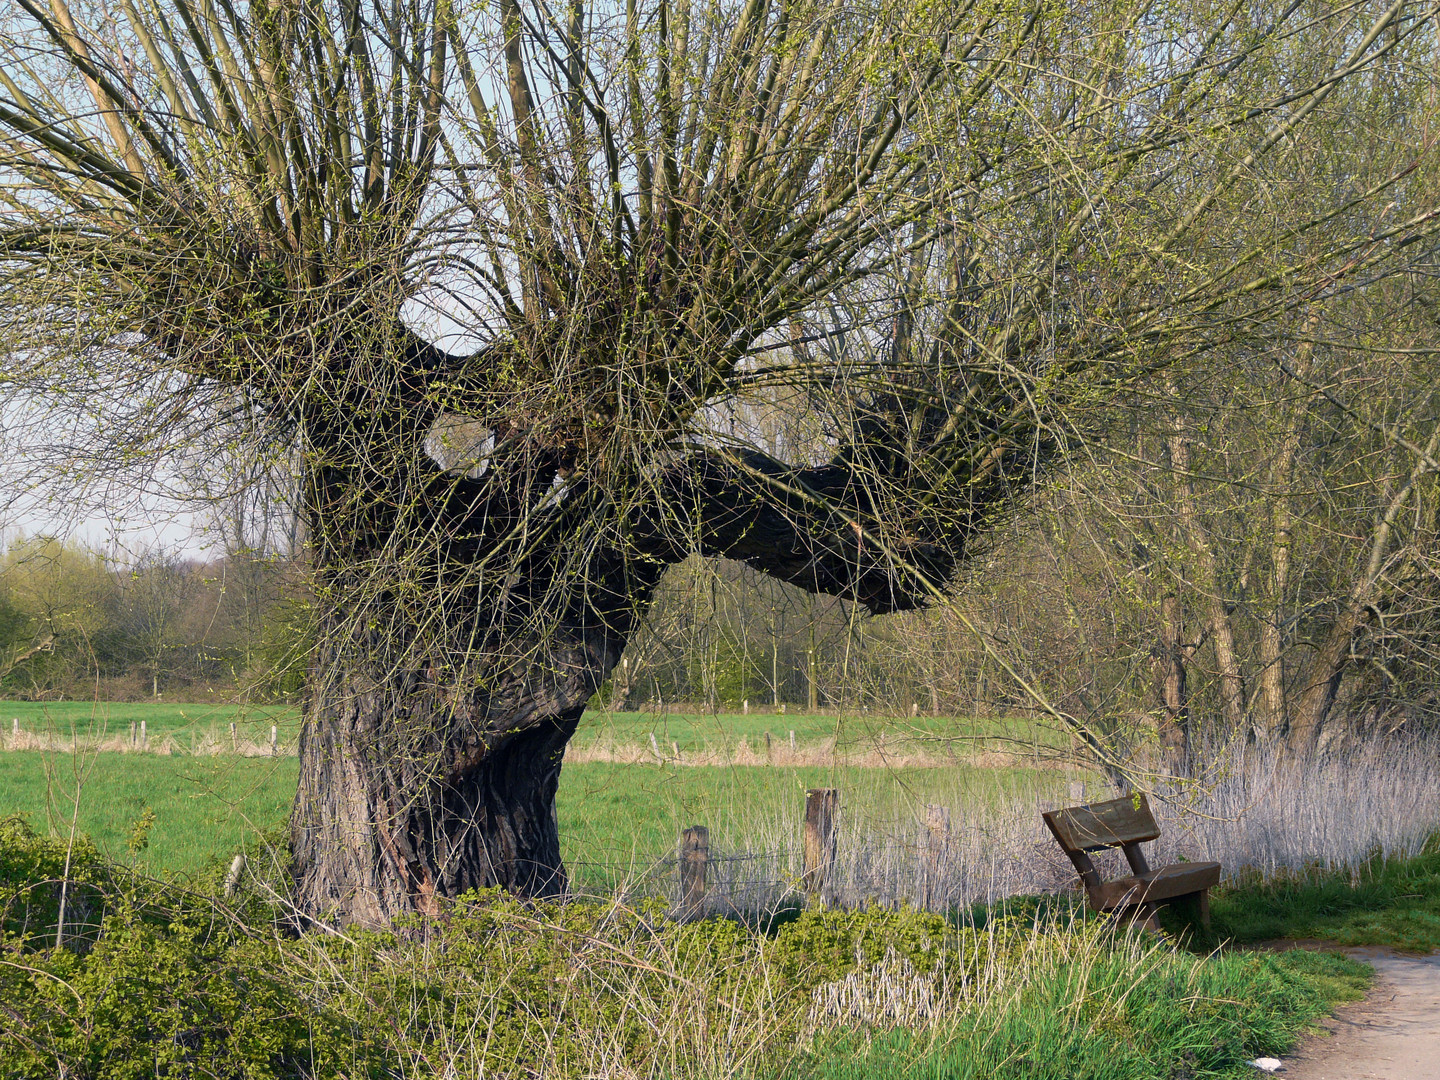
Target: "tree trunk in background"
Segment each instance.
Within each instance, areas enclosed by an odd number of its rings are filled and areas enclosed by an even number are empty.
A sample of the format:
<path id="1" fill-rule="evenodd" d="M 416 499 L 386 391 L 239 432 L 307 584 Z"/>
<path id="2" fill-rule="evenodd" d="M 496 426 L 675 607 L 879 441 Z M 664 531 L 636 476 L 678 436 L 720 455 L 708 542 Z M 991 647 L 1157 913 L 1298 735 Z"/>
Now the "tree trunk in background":
<path id="1" fill-rule="evenodd" d="M 1337 739 L 1337 734 L 1326 728 L 1351 651 L 1355 635 L 1386 600 L 1384 580 L 1388 571 L 1396 579 L 1404 579 L 1415 560 L 1414 547 L 1392 550 L 1392 541 L 1399 518 L 1420 483 L 1434 471 L 1435 456 L 1440 450 L 1440 423 L 1436 424 L 1425 447 L 1412 450 L 1415 458 L 1406 481 L 1400 485 L 1376 519 L 1367 564 L 1357 576 L 1342 609 L 1309 663 L 1298 701 L 1292 711 L 1286 746 L 1291 754 L 1304 755 L 1323 750 Z"/>
<path id="2" fill-rule="evenodd" d="M 1176 509 L 1180 524 L 1195 561 L 1196 585 L 1206 606 L 1220 693 L 1222 714 L 1228 729 L 1234 731 L 1242 730 L 1245 713 L 1245 685 L 1238 658 L 1229 607 L 1222 589 L 1211 536 L 1195 511 L 1197 501 L 1190 469 L 1190 442 L 1183 417 L 1177 415 L 1172 420 L 1167 442 L 1176 490 Z M 1178 398 L 1178 390 L 1171 384 L 1170 395 Z"/>
<path id="3" fill-rule="evenodd" d="M 772 701 L 772 706 L 778 709 L 780 702 L 780 690 L 778 656 L 778 634 L 774 625 L 774 610 L 772 605 L 771 648 L 771 661 L 772 677 L 771 681 Z"/>
<path id="4" fill-rule="evenodd" d="M 1287 600 L 1289 592 L 1294 521 L 1288 490 L 1293 481 L 1294 464 L 1299 445 L 1301 424 L 1305 411 L 1302 402 L 1292 399 L 1286 406 L 1281 444 L 1271 471 L 1272 506 L 1271 555 L 1271 572 L 1269 584 L 1269 607 L 1261 619 L 1259 639 L 1259 699 L 1252 730 L 1262 743 L 1286 730 L 1289 723 L 1285 688 L 1284 627 L 1288 621 Z M 1308 377 L 1313 361 L 1313 347 L 1307 343 L 1298 347 L 1289 380 L 1297 383 Z M 1308 318 L 1302 326 L 1302 335 L 1313 333 L 1314 321 Z"/>
<path id="5" fill-rule="evenodd" d="M 812 714 L 817 713 L 819 704 L 817 663 L 816 658 L 816 630 L 817 608 L 815 596 L 811 594 L 809 598 L 808 619 L 808 646 L 806 659 L 807 697 L 808 711 Z"/>
<path id="6" fill-rule="evenodd" d="M 1185 656 L 1183 641 L 1183 607 L 1178 596 L 1167 593 L 1161 604 L 1161 637 L 1155 656 L 1155 665 L 1164 715 L 1159 728 L 1165 771 L 1172 776 L 1186 775 L 1189 767 L 1190 743 L 1190 727 Z"/>
<path id="7" fill-rule="evenodd" d="M 1290 753 L 1303 756 L 1320 750 L 1328 719 L 1349 659 L 1353 637 L 1364 623 L 1365 609 L 1351 608 L 1346 610 L 1331 626 L 1328 633 L 1314 652 L 1302 678 L 1298 694 L 1291 709 L 1287 743 Z"/>
<path id="8" fill-rule="evenodd" d="M 633 679 L 636 673 L 628 656 L 622 658 L 618 667 L 614 669 L 612 676 L 612 691 L 609 707 L 611 711 L 624 711 L 628 705 Z"/>
<path id="9" fill-rule="evenodd" d="M 1286 499 L 1281 496 L 1273 511 L 1272 568 L 1270 586 L 1270 604 L 1261 621 L 1258 647 L 1260 666 L 1258 678 L 1260 694 L 1253 732 L 1264 743 L 1278 733 L 1285 731 L 1289 722 L 1285 688 L 1284 635 L 1283 626 L 1287 619 L 1285 600 L 1288 592 L 1293 520 Z"/>

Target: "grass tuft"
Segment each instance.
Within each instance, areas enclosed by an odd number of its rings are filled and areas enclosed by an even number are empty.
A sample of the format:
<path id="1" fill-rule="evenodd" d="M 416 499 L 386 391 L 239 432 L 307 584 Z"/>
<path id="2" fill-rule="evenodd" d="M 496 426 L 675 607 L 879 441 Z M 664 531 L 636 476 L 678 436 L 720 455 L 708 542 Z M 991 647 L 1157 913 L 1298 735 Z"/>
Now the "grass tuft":
<path id="1" fill-rule="evenodd" d="M 1036 1080 L 1153 1080 L 1157 1078 L 1246 1077 L 1254 1074 L 1249 1059 L 1288 1053 L 1300 1035 L 1338 1002 L 1360 998 L 1370 979 L 1369 968 L 1341 956 L 1294 951 L 1282 954 L 1226 954 L 1202 960 L 1173 953 L 1120 948 L 1079 956 L 1035 971 L 1016 992 L 983 1002 L 952 1025 L 921 1031 L 900 1028 L 877 1032 L 846 1032 L 827 1039 L 782 1074 L 788 1080 L 985 1080 L 989 1078 Z"/>

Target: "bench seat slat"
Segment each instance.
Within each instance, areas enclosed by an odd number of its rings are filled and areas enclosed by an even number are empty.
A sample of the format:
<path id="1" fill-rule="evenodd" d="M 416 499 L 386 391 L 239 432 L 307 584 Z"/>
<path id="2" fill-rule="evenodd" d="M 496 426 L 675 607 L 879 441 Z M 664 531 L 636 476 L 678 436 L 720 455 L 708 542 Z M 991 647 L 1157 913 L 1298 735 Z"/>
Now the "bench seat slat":
<path id="1" fill-rule="evenodd" d="M 1120 878 L 1101 885 L 1099 889 L 1090 891 L 1091 904 L 1099 910 L 1110 911 L 1119 907 L 1158 902 L 1184 896 L 1214 887 L 1220 880 L 1221 865 L 1215 862 L 1189 862 L 1174 864 L 1143 874 Z"/>

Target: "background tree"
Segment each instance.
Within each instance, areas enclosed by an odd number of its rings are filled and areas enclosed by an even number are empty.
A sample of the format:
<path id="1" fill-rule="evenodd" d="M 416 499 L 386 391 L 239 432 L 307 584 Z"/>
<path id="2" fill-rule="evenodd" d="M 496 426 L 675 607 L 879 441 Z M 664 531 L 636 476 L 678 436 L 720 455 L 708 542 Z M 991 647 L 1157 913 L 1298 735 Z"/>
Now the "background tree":
<path id="1" fill-rule="evenodd" d="M 93 692 L 100 681 L 113 674 L 124 661 L 124 644 L 118 631 L 119 593 L 102 555 L 79 544 L 41 537 L 14 541 L 0 562 L 0 575 L 10 610 L 11 656 L 5 684 L 31 696 L 43 697 L 67 691 Z"/>
<path id="2" fill-rule="evenodd" d="M 1308 9 L 1146 3 L 1057 8 L 1038 4 L 715 0 L 603 9 L 434 4 L 120 2 L 118 11 L 20 0 L 4 37 L 3 311 L 7 386 L 50 429 L 34 461 L 95 482 L 154 470 L 153 454 L 237 445 L 262 462 L 292 462 L 313 575 L 315 628 L 292 840 L 299 905 L 308 913 L 375 923 L 484 884 L 540 895 L 564 888 L 552 807 L 564 747 L 590 698 L 619 657 L 663 570 L 695 552 L 728 556 L 796 586 L 889 613 L 930 600 L 1067 433 L 1057 411 L 1389 269 L 1434 223 L 1424 206 L 1359 232 L 1345 219 L 1315 252 L 1277 242 L 1338 221 L 1336 207 L 1385 199 L 1388 187 L 1321 200 L 1300 218 L 1238 234 L 1227 259 L 1199 264 L 1210 214 L 1255 182 L 1256 166 L 1305 126 L 1337 88 L 1429 29 L 1423 4 Z M 818 445 L 761 447 L 725 420 L 730 403 L 808 409 L 822 429 Z M 455 324 L 480 346 L 464 356 L 435 344 Z M 1303 29 L 1308 68 L 1285 50 Z"/>
<path id="3" fill-rule="evenodd" d="M 131 647 L 137 651 L 149 678 L 151 696 L 159 699 L 162 672 L 168 674 L 174 655 L 189 643 L 184 624 L 189 601 L 196 599 L 192 585 L 193 567 L 187 565 L 177 553 L 157 548 L 143 553 L 126 575 L 122 588 L 120 627 Z"/>

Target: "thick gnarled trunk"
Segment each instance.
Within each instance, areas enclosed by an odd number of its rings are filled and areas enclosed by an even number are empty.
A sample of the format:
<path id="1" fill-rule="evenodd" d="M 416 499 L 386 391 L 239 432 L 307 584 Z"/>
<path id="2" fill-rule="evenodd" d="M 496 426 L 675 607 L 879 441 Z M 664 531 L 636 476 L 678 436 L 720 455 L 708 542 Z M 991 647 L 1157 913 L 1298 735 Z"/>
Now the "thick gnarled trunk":
<path id="1" fill-rule="evenodd" d="M 624 645 L 607 635 L 578 635 L 570 644 L 524 662 L 496 662 L 488 673 L 468 665 L 444 673 L 439 666 L 419 671 L 402 663 L 383 669 L 375 659 L 326 642 L 318 649 L 300 743 L 300 779 L 292 818 L 291 841 L 297 905 L 306 918 L 381 927 L 403 913 L 440 914 L 446 900 L 471 889 L 497 886 L 520 896 L 555 896 L 567 889 L 554 810 L 564 750 L 590 697 Z"/>

